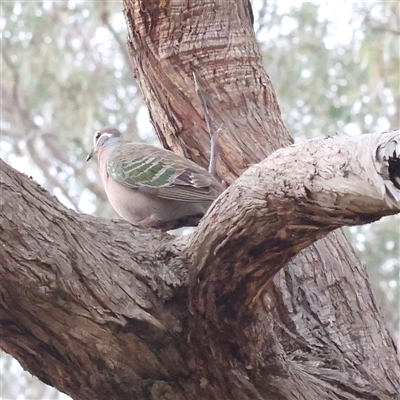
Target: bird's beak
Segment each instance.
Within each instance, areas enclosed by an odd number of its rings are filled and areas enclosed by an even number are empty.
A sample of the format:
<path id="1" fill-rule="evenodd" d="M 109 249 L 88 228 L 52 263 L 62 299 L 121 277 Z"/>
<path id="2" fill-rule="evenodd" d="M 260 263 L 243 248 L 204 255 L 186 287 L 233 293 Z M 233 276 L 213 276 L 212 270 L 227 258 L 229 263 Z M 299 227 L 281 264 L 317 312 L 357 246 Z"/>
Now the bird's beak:
<path id="1" fill-rule="evenodd" d="M 88 155 L 86 159 L 87 162 L 94 156 L 95 152 L 95 147 L 93 147 Z"/>

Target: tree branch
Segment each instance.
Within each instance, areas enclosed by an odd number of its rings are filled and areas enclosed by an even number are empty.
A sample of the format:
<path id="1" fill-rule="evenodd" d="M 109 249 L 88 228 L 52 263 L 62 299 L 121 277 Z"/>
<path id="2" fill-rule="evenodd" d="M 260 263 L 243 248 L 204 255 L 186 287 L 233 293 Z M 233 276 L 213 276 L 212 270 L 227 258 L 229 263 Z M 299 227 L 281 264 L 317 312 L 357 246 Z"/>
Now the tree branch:
<path id="1" fill-rule="evenodd" d="M 311 181 L 307 171 L 315 161 L 305 144 L 307 159 L 290 148 L 270 166 L 268 159 L 222 194 L 190 239 L 175 239 L 154 231 L 136 228 L 126 223 L 80 216 L 60 206 L 25 177 L 4 166 L 1 237 L 0 323 L 1 345 L 41 379 L 78 398 L 111 398 L 225 400 L 266 398 L 285 399 L 313 398 L 324 400 L 381 398 L 396 395 L 400 388 L 397 356 L 369 290 L 367 275 L 339 230 L 308 247 L 271 280 L 274 270 L 280 269 L 279 246 L 285 260 L 334 226 L 362 219 L 358 212 L 362 198 L 372 199 L 373 215 L 363 215 L 366 221 L 379 217 L 374 207 L 386 201 L 376 191 L 355 193 L 357 208 L 352 209 L 354 198 L 344 209 L 336 209 L 327 174 Z M 221 156 L 218 171 L 230 183 L 248 167 L 291 140 L 283 124 L 271 82 L 264 71 L 252 28 L 247 1 L 199 1 L 195 3 L 125 0 L 125 12 L 129 28 L 129 51 L 156 129 L 167 147 L 172 147 L 206 165 L 209 138 L 191 76 L 194 67 L 204 83 L 210 114 L 216 126 L 225 126 L 220 136 Z M 340 183 L 346 180 L 345 167 L 337 163 L 331 168 Z M 328 209 L 327 213 L 300 216 L 299 211 Z M 396 182 L 393 169 L 386 167 L 385 181 Z M 379 187 L 379 179 L 370 182 L 361 169 L 354 175 L 366 177 L 369 187 Z M 292 168 L 293 179 L 283 180 L 287 168 Z M 316 159 L 322 171 L 331 172 L 323 163 L 325 159 Z M 294 165 L 295 160 L 305 168 L 302 176 Z M 384 205 L 382 215 L 395 212 Z M 257 288 L 271 281 L 256 297 Z M 231 295 L 236 291 L 244 306 Z M 296 186 L 296 178 L 309 183 Z M 244 226 L 244 218 L 256 226 Z M 269 167 L 280 173 L 270 175 Z M 326 188 L 328 196 L 320 196 Z"/>
<path id="2" fill-rule="evenodd" d="M 110 376 L 103 385 L 105 395 L 115 391 L 111 377 L 132 378 L 143 391 L 144 378 L 149 375 L 167 379 L 190 368 L 184 355 L 192 352 L 183 339 L 190 332 L 191 341 L 199 340 L 199 332 L 185 330 L 183 321 L 189 317 L 185 300 L 187 287 L 191 287 L 192 310 L 196 308 L 206 314 L 207 319 L 222 326 L 237 324 L 265 285 L 299 251 L 330 231 L 345 224 L 365 223 L 400 211 L 400 192 L 393 174 L 389 175 L 390 166 L 398 162 L 400 130 L 379 135 L 366 135 L 355 138 L 333 138 L 316 140 L 279 150 L 247 172 L 222 194 L 187 242 L 153 230 L 138 228 L 121 221 L 110 221 L 77 214 L 65 208 L 29 179 L 2 163 L 1 186 L 3 197 L 0 231 L 2 244 L 0 329 L 2 347 L 22 361 L 23 365 L 45 381 L 69 393 L 76 387 L 76 379 L 87 389 L 79 397 L 92 397 L 98 387 L 80 373 L 69 375 L 70 381 L 64 380 L 67 369 L 74 365 L 88 365 L 88 359 L 107 360 L 122 357 L 121 352 L 129 352 L 130 359 L 118 366 L 102 366 Z M 167 370 L 161 366 L 170 365 L 164 357 L 174 357 L 179 369 Z M 20 347 L 41 350 L 28 356 Z M 110 343 L 115 352 L 109 355 Z M 180 341 L 172 340 L 179 333 Z"/>
<path id="3" fill-rule="evenodd" d="M 143 230 L 122 221 L 112 221 L 78 214 L 67 209 L 34 182 L 1 161 L 1 213 L 0 236 L 1 240 L 0 289 L 0 346 L 18 359 L 24 367 L 35 374 L 43 381 L 77 398 L 99 398 L 99 386 L 104 399 L 125 394 L 126 385 L 137 384 L 133 395 L 139 396 L 143 389 L 145 376 L 160 377 L 175 373 L 162 367 L 171 357 L 184 366 L 178 349 L 172 347 L 163 356 L 161 348 L 169 346 L 165 332 L 172 334 L 181 331 L 179 319 L 171 312 L 178 310 L 176 305 L 171 308 L 166 304 L 186 279 L 180 258 L 177 253 L 178 245 L 172 242 L 173 238 L 153 230 Z M 102 381 L 92 380 L 99 369 L 107 372 Z"/>
<path id="4" fill-rule="evenodd" d="M 400 391 L 399 364 L 394 347 L 372 297 L 366 273 L 341 231 L 335 231 L 304 250 L 267 285 L 249 311 L 233 324 L 210 326 L 206 316 L 215 317 L 219 312 L 206 307 L 216 307 L 214 283 L 222 287 L 221 276 L 216 276 L 210 267 L 214 249 L 207 246 L 213 241 L 212 235 L 223 245 L 227 237 L 210 224 L 216 231 L 208 231 L 198 254 L 191 254 L 191 259 L 199 265 L 199 284 L 192 288 L 190 298 L 194 314 L 190 324 L 193 347 L 199 347 L 198 358 L 206 361 L 197 365 L 203 375 L 219 382 L 221 387 L 234 390 L 224 397 L 225 392 L 208 398 L 244 399 L 251 390 L 243 382 L 252 382 L 264 398 L 285 399 L 299 398 L 333 400 L 392 396 Z M 205 167 L 208 163 L 209 139 L 191 75 L 194 69 L 202 81 L 211 116 L 215 126 L 224 125 L 219 138 L 220 156 L 217 173 L 230 185 L 250 165 L 259 162 L 278 148 L 291 144 L 292 140 L 284 125 L 270 80 L 264 69 L 253 30 L 248 1 L 198 1 L 191 3 L 176 1 L 167 4 L 159 0 L 124 0 L 129 39 L 128 46 L 133 67 L 149 109 L 153 124 L 164 146 L 187 156 Z M 235 385 L 233 378 L 220 378 L 239 359 L 246 368 L 234 372 L 243 379 Z M 259 256 L 257 252 L 248 253 L 244 251 L 250 276 L 253 262 Z M 232 254 L 238 254 L 243 244 L 231 233 Z M 243 236 L 247 230 L 240 231 L 231 223 L 233 232 Z M 231 275 L 225 279 L 228 294 Z M 196 343 L 193 339 L 201 333 L 204 337 Z M 254 285 L 258 285 L 257 273 L 253 273 Z M 256 231 L 255 243 L 263 241 Z M 228 315 L 228 321 L 235 321 L 235 315 Z M 219 267 L 221 274 L 230 268 Z M 248 398 L 258 398 L 252 391 Z M 226 355 L 234 353 L 234 361 Z M 241 277 L 234 277 L 235 286 Z M 260 270 L 263 280 L 265 269 Z M 218 311 L 223 314 L 223 304 Z M 210 365 L 205 372 L 204 365 Z"/>
<path id="5" fill-rule="evenodd" d="M 307 246 L 341 226 L 369 223 L 382 217 L 400 212 L 400 130 L 382 134 L 369 134 L 353 138 L 339 137 L 314 140 L 278 150 L 265 160 L 249 169 L 220 197 L 188 241 L 187 249 L 196 268 L 192 282 L 204 281 L 203 285 L 194 284 L 194 290 L 202 301 L 211 299 L 216 304 L 200 306 L 201 311 L 212 310 L 216 313 L 208 316 L 216 321 L 221 318 L 226 319 L 225 313 L 232 315 L 231 306 L 236 303 L 246 310 L 262 289 L 289 260 Z M 199 251 L 200 247 L 210 249 L 207 253 Z M 221 306 L 225 311 L 221 316 Z"/>

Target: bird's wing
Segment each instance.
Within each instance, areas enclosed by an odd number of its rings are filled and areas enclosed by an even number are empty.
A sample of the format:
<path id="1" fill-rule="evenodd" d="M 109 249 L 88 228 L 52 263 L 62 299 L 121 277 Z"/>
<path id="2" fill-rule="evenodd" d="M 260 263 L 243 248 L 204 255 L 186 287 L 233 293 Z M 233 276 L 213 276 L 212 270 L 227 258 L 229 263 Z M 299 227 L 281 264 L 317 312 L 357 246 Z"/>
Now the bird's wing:
<path id="1" fill-rule="evenodd" d="M 207 171 L 191 161 L 177 155 L 169 151 L 142 144 L 126 143 L 117 147 L 111 152 L 107 162 L 107 171 L 111 178 L 123 185 L 161 198 L 179 201 L 198 202 L 210 202 L 218 196 L 223 190 L 219 182 Z"/>

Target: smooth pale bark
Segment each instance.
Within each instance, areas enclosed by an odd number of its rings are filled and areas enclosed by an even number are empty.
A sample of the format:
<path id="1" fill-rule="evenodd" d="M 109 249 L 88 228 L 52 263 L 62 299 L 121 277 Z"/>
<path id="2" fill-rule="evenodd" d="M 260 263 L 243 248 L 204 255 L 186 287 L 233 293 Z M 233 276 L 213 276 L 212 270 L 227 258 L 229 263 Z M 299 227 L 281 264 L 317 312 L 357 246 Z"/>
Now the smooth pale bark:
<path id="1" fill-rule="evenodd" d="M 2 164 L 0 319 L 1 347 L 15 356 L 35 375 L 78 399 L 331 399 L 371 399 L 396 398 L 399 392 L 399 365 L 394 347 L 373 301 L 366 274 L 339 230 L 314 243 L 318 237 L 343 224 L 366 222 L 397 211 L 385 195 L 388 167 L 379 170 L 380 161 L 343 156 L 349 165 L 331 164 L 335 179 L 330 181 L 314 167 L 315 179 L 304 173 L 313 157 L 306 144 L 285 149 L 251 169 L 222 195 L 190 238 L 181 239 L 121 222 L 79 215 L 63 207 L 29 179 Z M 252 30 L 248 2 L 169 2 L 125 1 L 134 70 L 150 108 L 152 120 L 165 145 L 206 165 L 210 142 L 192 78 L 193 67 L 206 94 L 215 127 L 221 127 L 219 173 L 228 183 L 278 148 L 290 144 L 269 78 L 265 73 Z M 317 158 L 321 171 L 325 171 L 334 153 L 326 148 L 326 156 Z M 351 207 L 331 208 L 338 195 L 351 199 Z M 313 243 L 290 262 L 271 280 L 274 272 L 309 243 Z M 302 161 L 307 153 L 310 162 L 297 169 L 293 160 Z M 363 147 L 374 155 L 378 143 Z M 355 171 L 351 183 L 342 171 Z M 288 183 L 282 178 L 292 167 Z M 269 174 L 271 167 L 284 175 Z M 372 207 L 363 215 L 362 204 Z M 324 208 L 330 211 L 316 220 Z M 342 193 L 348 185 L 351 193 Z"/>

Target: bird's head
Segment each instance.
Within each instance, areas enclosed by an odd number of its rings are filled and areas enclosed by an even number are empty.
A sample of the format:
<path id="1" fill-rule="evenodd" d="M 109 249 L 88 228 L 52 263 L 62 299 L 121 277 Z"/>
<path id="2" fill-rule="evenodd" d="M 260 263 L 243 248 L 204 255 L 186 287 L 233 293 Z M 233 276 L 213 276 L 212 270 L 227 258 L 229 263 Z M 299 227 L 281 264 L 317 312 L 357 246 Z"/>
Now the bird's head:
<path id="1" fill-rule="evenodd" d="M 111 146 L 122 140 L 122 134 L 118 129 L 110 127 L 106 127 L 98 131 L 94 134 L 93 147 L 87 157 L 85 161 L 89 161 L 93 156 L 97 154 L 99 150 L 106 147 Z"/>

